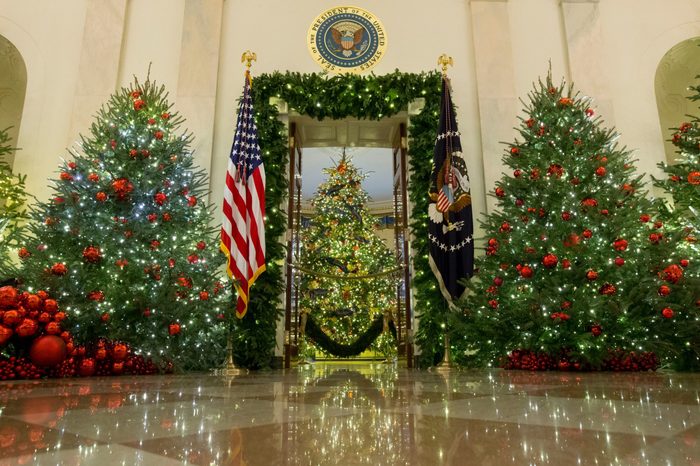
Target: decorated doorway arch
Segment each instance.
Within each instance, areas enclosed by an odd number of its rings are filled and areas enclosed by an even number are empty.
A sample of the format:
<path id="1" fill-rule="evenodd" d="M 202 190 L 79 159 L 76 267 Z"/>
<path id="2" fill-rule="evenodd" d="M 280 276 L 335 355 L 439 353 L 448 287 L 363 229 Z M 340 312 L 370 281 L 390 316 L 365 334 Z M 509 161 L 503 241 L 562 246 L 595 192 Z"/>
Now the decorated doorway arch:
<path id="1" fill-rule="evenodd" d="M 287 229 L 286 214 L 279 209 L 287 195 L 288 134 L 271 99 L 281 99 L 297 112 L 321 120 L 325 118 L 340 119 L 351 117 L 362 119 L 378 120 L 406 110 L 410 101 L 425 98 L 425 105 L 419 114 L 411 117 L 408 133 L 409 139 L 410 174 L 408 186 L 410 201 L 413 205 L 413 214 L 409 220 L 414 255 L 412 262 L 414 273 L 412 279 L 415 313 L 420 319 L 420 326 L 414 340 L 421 349 L 421 359 L 424 364 L 431 365 L 442 348 L 442 330 L 445 314 L 442 298 L 428 264 L 427 219 L 427 197 L 435 135 L 438 125 L 441 76 L 436 72 L 416 74 L 396 72 L 381 76 L 340 75 L 331 77 L 321 74 L 280 73 L 264 74 L 253 79 L 253 96 L 260 145 L 263 151 L 267 180 L 266 194 L 267 214 L 266 232 L 267 244 L 267 272 L 261 275 L 251 293 L 250 309 L 243 320 L 236 321 L 234 333 L 236 358 L 241 365 L 252 368 L 266 367 L 274 354 L 277 321 L 282 315 L 280 296 L 284 289 L 283 273 L 285 257 L 284 235 Z"/>

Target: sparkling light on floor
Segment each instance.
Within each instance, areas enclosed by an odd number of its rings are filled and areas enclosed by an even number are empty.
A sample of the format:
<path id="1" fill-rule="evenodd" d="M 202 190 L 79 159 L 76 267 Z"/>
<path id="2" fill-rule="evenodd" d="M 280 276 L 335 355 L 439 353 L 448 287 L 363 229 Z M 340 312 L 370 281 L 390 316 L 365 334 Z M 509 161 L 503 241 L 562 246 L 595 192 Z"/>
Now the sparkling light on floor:
<path id="1" fill-rule="evenodd" d="M 57 464 L 146 465 L 444 465 L 700 465 L 700 374 L 654 373 L 537 373 L 502 371 L 453 371 L 445 373 L 401 369 L 391 365 L 320 363 L 286 371 L 271 371 L 230 378 L 199 374 L 169 376 L 75 379 L 0 383 L 0 464 L 53 465 Z"/>

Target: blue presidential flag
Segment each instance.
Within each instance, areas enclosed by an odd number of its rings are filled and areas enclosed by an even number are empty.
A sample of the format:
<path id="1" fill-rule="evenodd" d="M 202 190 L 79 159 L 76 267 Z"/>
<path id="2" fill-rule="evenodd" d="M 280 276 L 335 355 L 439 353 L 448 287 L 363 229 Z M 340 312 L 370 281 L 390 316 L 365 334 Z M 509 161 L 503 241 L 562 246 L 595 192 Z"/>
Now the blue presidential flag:
<path id="1" fill-rule="evenodd" d="M 430 265 L 439 283 L 442 294 L 449 302 L 461 298 L 466 288 L 460 281 L 469 278 L 473 275 L 474 259 L 472 208 L 470 192 L 470 184 L 451 98 L 449 79 L 443 75 L 440 122 L 435 144 L 430 188 L 429 221 Z"/>

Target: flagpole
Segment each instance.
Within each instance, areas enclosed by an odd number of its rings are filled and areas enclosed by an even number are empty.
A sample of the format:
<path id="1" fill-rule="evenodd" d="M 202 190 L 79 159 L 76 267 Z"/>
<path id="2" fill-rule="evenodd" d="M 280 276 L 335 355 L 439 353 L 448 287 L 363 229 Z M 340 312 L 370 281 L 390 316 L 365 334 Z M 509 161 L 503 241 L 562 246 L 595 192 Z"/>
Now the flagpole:
<path id="1" fill-rule="evenodd" d="M 450 303 L 446 302 L 447 305 L 444 331 L 444 352 L 442 361 L 438 364 L 437 369 L 440 371 L 448 371 L 454 367 L 454 364 L 452 363 L 448 323 L 447 320 L 447 312 L 450 312 Z M 437 63 L 441 68 L 443 78 L 447 79 L 447 72 L 448 66 L 453 66 L 453 58 L 445 53 L 439 56 Z M 448 225 L 450 226 L 449 217 L 446 217 Z M 445 212 L 446 216 L 447 212 Z"/>
<path id="2" fill-rule="evenodd" d="M 248 369 L 241 369 L 235 365 L 233 355 L 233 332 L 234 326 L 232 322 L 229 326 L 227 340 L 227 356 L 225 366 L 215 371 L 215 374 L 230 377 L 232 377 L 247 373 Z M 257 61 L 256 53 L 246 50 L 241 57 L 241 63 L 245 63 L 246 69 L 246 79 L 250 79 L 250 69 L 252 65 L 252 61 Z"/>

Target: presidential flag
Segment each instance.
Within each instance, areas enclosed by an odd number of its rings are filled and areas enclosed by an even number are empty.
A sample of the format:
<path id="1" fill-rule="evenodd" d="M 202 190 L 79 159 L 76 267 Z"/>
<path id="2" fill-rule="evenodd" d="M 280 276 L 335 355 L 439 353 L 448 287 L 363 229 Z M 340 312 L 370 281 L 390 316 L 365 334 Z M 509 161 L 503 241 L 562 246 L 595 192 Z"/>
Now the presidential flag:
<path id="1" fill-rule="evenodd" d="M 466 163 L 462 153 L 462 149 L 450 93 L 450 84 L 447 77 L 443 75 L 439 130 L 436 138 L 429 194 L 430 198 L 429 211 L 429 263 L 439 283 L 442 294 L 450 303 L 464 295 L 465 287 L 460 281 L 473 275 L 474 250 L 473 241 L 473 225 L 470 186 Z"/>
<path id="2" fill-rule="evenodd" d="M 246 72 L 243 96 L 240 102 L 235 133 L 227 169 L 223 208 L 224 216 L 221 234 L 221 248 L 228 258 L 227 271 L 229 276 L 233 278 L 238 295 L 236 310 L 237 317 L 242 318 L 247 310 L 249 299 L 249 290 L 259 275 L 265 271 L 265 231 L 264 227 L 265 209 L 265 173 L 260 150 L 254 116 L 251 93 L 251 80 L 249 72 Z"/>

